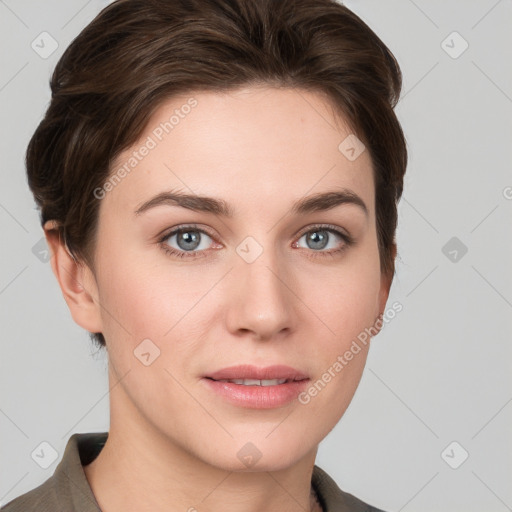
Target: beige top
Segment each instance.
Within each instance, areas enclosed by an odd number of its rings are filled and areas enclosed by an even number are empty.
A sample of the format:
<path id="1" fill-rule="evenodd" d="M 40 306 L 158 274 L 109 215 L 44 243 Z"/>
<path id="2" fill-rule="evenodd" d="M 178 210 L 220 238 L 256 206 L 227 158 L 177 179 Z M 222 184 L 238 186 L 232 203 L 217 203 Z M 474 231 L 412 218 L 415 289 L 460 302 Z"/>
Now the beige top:
<path id="1" fill-rule="evenodd" d="M 39 486 L 12 500 L 2 507 L 2 512 L 102 512 L 89 484 L 82 466 L 92 462 L 102 449 L 108 436 L 108 432 L 100 433 L 74 433 L 68 440 L 62 459 L 56 468 L 52 476 Z M 324 512 L 384 512 L 361 501 L 352 495 L 341 490 L 325 471 L 315 465 L 312 476 L 312 485 L 317 494 Z"/>

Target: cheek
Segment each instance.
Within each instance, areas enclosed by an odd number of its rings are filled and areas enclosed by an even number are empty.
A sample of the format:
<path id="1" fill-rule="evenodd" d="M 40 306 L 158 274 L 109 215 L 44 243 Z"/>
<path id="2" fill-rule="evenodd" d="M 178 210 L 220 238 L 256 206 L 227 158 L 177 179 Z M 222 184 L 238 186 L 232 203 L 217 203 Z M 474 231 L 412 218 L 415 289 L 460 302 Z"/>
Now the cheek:
<path id="1" fill-rule="evenodd" d="M 312 360 L 319 361 L 315 366 L 316 373 L 315 377 L 299 401 L 304 405 L 305 417 L 314 419 L 316 432 L 323 438 L 341 418 L 349 405 L 359 384 L 365 366 L 371 339 L 368 331 L 374 323 L 378 314 L 377 299 L 380 286 L 380 271 L 372 271 L 371 267 L 353 266 L 350 272 L 340 272 L 338 277 L 329 281 L 324 286 L 324 293 L 318 293 L 311 299 L 315 310 L 322 322 L 316 322 L 319 330 L 315 338 L 315 344 L 309 355 Z"/>
<path id="2" fill-rule="evenodd" d="M 330 347 L 340 350 L 363 330 L 373 325 L 378 315 L 379 295 L 381 279 L 378 256 L 371 251 L 361 252 L 351 254 L 350 259 L 340 264 L 338 268 L 333 267 L 329 269 L 328 275 L 309 277 L 305 285 L 308 289 L 315 290 L 308 300 L 312 309 L 324 324 L 324 338 L 329 341 L 326 348 L 328 353 Z"/>
<path id="3" fill-rule="evenodd" d="M 212 307 L 211 302 L 218 299 L 215 294 L 207 295 L 213 283 L 219 279 L 210 272 L 190 272 L 186 265 L 172 265 L 159 258 L 148 264 L 147 258 L 139 256 L 134 252 L 105 260 L 99 282 L 100 297 L 105 338 L 110 345 L 110 353 L 112 357 L 124 359 L 125 366 L 132 364 L 133 352 L 143 340 L 150 339 L 161 351 L 160 363 L 193 355 L 194 347 L 200 346 L 204 334 L 207 330 L 204 324 L 210 321 Z"/>
<path id="4" fill-rule="evenodd" d="M 339 279 L 331 282 L 329 293 L 323 298 L 325 310 L 328 314 L 329 320 L 336 337 L 343 342 L 355 336 L 361 331 L 373 324 L 378 313 L 378 296 L 380 283 L 377 275 L 374 280 L 366 270 L 358 274 L 354 272 Z"/>
<path id="5" fill-rule="evenodd" d="M 105 338 L 125 347 L 129 345 L 133 349 L 147 337 L 158 346 L 172 352 L 183 350 L 193 352 L 193 347 L 200 344 L 212 323 L 219 322 L 222 307 L 225 314 L 237 308 L 229 294 L 241 295 L 235 283 L 229 283 L 229 274 L 221 284 L 226 267 L 205 265 L 201 269 L 179 262 L 172 263 L 159 256 L 148 262 L 146 252 L 133 250 L 122 251 L 111 243 L 100 256 L 99 291 Z M 378 313 L 378 295 L 380 284 L 380 275 L 377 246 L 369 240 L 350 251 L 339 262 L 326 265 L 301 262 L 286 269 L 285 279 L 297 297 L 294 313 L 299 321 L 299 329 L 316 339 L 309 348 L 324 364 L 342 351 L 364 328 L 372 325 Z"/>
<path id="6" fill-rule="evenodd" d="M 376 247 L 355 253 L 340 266 L 338 272 L 331 269 L 329 279 L 325 276 L 308 279 L 307 287 L 317 291 L 308 298 L 316 315 L 322 321 L 318 323 L 319 334 L 316 338 L 314 352 L 311 357 L 318 361 L 316 380 L 305 399 L 309 404 L 311 414 L 324 417 L 328 414 L 332 422 L 337 421 L 352 399 L 363 372 L 371 341 L 370 328 L 374 325 L 379 313 L 378 304 L 381 277 L 377 250 Z M 324 405 L 330 405 L 329 412 L 321 411 Z M 313 287 L 315 280 L 318 287 Z"/>

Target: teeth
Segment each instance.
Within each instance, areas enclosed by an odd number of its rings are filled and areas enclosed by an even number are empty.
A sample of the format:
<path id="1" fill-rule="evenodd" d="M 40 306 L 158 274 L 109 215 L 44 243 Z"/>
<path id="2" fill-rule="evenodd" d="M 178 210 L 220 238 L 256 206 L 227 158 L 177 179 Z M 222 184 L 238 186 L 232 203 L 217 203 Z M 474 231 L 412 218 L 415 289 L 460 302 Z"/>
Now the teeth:
<path id="1" fill-rule="evenodd" d="M 288 379 L 268 379 L 264 380 L 252 379 L 223 379 L 219 382 L 228 382 L 237 384 L 242 385 L 255 386 L 253 385 L 264 386 L 272 386 L 281 384 L 285 383 Z"/>

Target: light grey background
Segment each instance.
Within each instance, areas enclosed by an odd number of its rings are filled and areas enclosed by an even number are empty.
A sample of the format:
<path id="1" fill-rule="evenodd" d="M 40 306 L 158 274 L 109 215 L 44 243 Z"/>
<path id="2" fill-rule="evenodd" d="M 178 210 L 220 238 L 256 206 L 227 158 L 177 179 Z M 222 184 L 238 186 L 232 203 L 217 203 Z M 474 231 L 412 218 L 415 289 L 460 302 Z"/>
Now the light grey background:
<path id="1" fill-rule="evenodd" d="M 407 137 L 410 158 L 399 215 L 397 272 L 388 305 L 398 300 L 404 307 L 374 340 L 365 373 L 348 412 L 320 446 L 317 463 L 331 475 L 343 489 L 389 512 L 512 511 L 512 342 L 512 169 L 512 2 L 508 0 L 350 0 L 344 3 L 362 17 L 395 54 L 404 74 L 404 93 L 396 110 Z M 1 369 L 0 433 L 0 504 L 7 502 L 45 481 L 53 473 L 71 433 L 109 430 L 107 362 L 103 353 L 96 353 L 86 333 L 73 322 L 48 262 L 40 261 L 42 231 L 26 181 L 23 158 L 28 140 L 43 115 L 50 97 L 48 82 L 53 67 L 68 44 L 107 2 L 78 0 L 0 0 L 0 105 L 2 109 L 0 147 L 0 221 L 2 240 L 0 275 Z M 39 468 L 30 455 L 44 440 L 58 451 L 58 459 L 47 469 Z M 45 30 L 59 43 L 56 51 L 44 60 L 30 45 Z M 470 456 L 455 470 L 450 465 L 459 465 L 465 452 Z M 443 249 L 454 236 L 460 248 L 450 245 Z M 460 243 L 468 248 L 462 256 Z"/>

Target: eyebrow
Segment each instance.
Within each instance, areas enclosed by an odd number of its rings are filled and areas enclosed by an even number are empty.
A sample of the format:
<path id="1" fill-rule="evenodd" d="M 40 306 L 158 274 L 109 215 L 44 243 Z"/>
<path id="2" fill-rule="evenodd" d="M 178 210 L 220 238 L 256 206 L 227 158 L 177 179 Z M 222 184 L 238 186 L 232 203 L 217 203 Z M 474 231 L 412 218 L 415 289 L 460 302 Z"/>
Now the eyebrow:
<path id="1" fill-rule="evenodd" d="M 178 192 L 162 192 L 145 202 L 134 211 L 135 215 L 138 216 L 154 207 L 165 205 L 172 206 L 178 206 L 195 211 L 209 213 L 219 216 L 230 218 L 234 217 L 234 210 L 226 201 L 212 197 L 189 194 Z M 329 210 L 343 204 L 351 204 L 357 206 L 364 212 L 367 217 L 369 216 L 368 208 L 362 199 L 354 192 L 348 189 L 338 190 L 315 194 L 299 200 L 293 204 L 291 211 L 292 214 L 304 215 L 315 212 Z"/>

